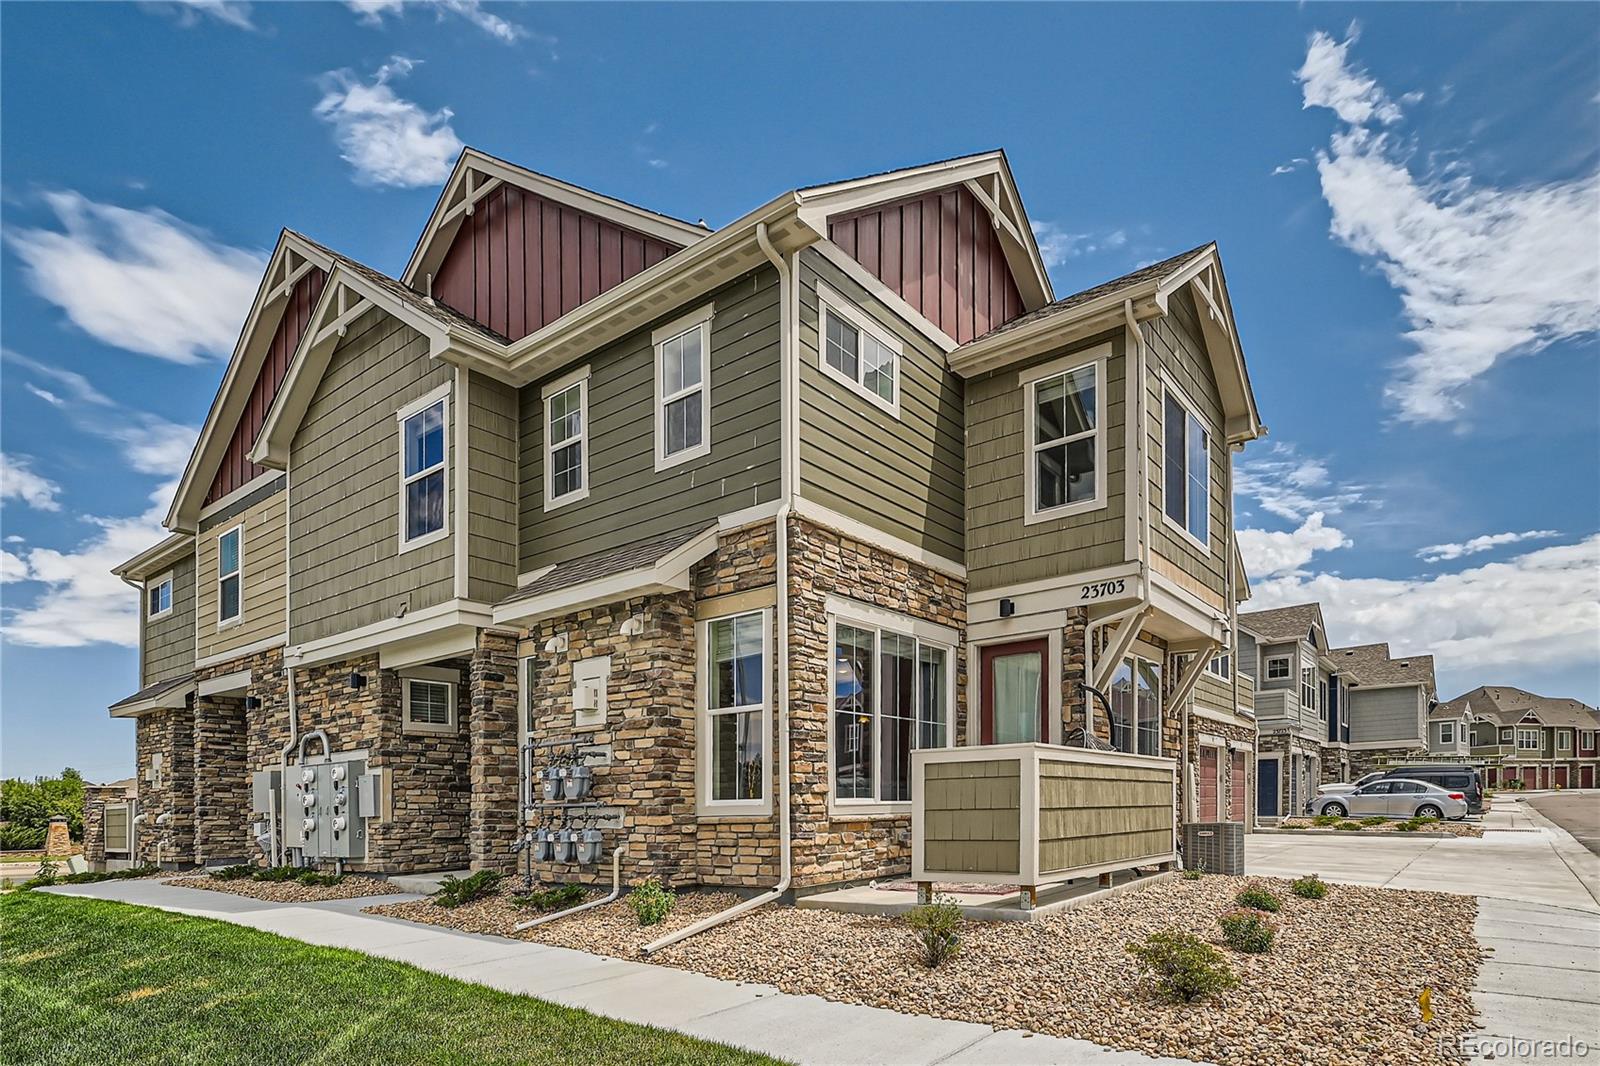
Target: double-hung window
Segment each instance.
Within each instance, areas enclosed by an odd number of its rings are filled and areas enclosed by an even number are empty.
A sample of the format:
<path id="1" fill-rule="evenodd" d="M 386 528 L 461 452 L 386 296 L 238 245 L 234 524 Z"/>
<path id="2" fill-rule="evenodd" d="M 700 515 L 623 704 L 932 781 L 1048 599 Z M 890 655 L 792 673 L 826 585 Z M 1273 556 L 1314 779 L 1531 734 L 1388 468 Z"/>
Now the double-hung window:
<path id="1" fill-rule="evenodd" d="M 1167 385 L 1164 399 L 1163 468 L 1163 506 L 1165 518 L 1202 547 L 1209 549 L 1209 488 L 1210 472 L 1208 431 L 1173 387 Z"/>
<path id="2" fill-rule="evenodd" d="M 1319 680 L 1317 690 L 1317 707 L 1320 719 L 1326 721 L 1329 701 L 1328 698 L 1328 683 L 1324 680 Z"/>
<path id="3" fill-rule="evenodd" d="M 173 575 L 169 573 L 152 582 L 146 584 L 147 605 L 147 616 L 151 621 L 169 615 L 172 609 Z"/>
<path id="4" fill-rule="evenodd" d="M 769 612 L 765 609 L 704 621 L 701 628 L 703 663 L 702 683 L 705 717 L 702 733 L 704 807 L 710 810 L 762 803 L 767 799 L 770 671 Z"/>
<path id="5" fill-rule="evenodd" d="M 543 392 L 545 411 L 544 427 L 545 509 L 549 510 L 587 497 L 589 493 L 589 454 L 587 401 L 589 370 L 587 366 L 545 386 Z"/>
<path id="6" fill-rule="evenodd" d="M 712 306 L 708 305 L 653 332 L 655 355 L 655 467 L 658 471 L 707 454 L 710 450 L 709 358 Z"/>
<path id="7" fill-rule="evenodd" d="M 1517 728 L 1516 733 L 1516 745 L 1519 750 L 1529 750 L 1536 751 L 1541 748 L 1539 729 L 1529 729 Z"/>
<path id="8" fill-rule="evenodd" d="M 889 332 L 826 285 L 818 285 L 821 351 L 819 365 L 824 374 L 836 379 L 870 402 L 898 418 L 900 369 L 903 347 Z"/>
<path id="9" fill-rule="evenodd" d="M 440 668 L 418 667 L 401 676 L 404 730 L 408 732 L 433 733 L 455 732 L 457 728 L 457 681 L 460 673 Z"/>
<path id="10" fill-rule="evenodd" d="M 946 747 L 950 743 L 955 642 L 936 640 L 909 619 L 872 618 L 852 612 L 833 619 L 831 679 L 833 687 L 832 757 L 834 799 L 842 804 L 903 803 L 911 801 L 911 752 L 918 748 Z"/>
<path id="11" fill-rule="evenodd" d="M 1315 667 L 1302 667 L 1300 674 L 1300 700 L 1303 707 L 1314 708 L 1318 707 L 1317 700 L 1316 673 Z"/>
<path id="12" fill-rule="evenodd" d="M 404 551 L 442 538 L 447 535 L 446 474 L 448 452 L 447 433 L 447 397 L 431 393 L 421 401 L 398 412 L 401 451 L 400 550 Z"/>
<path id="13" fill-rule="evenodd" d="M 1112 678 L 1110 695 L 1111 743 L 1118 751 L 1148 755 L 1161 755 L 1161 668 L 1159 664 L 1131 656 L 1120 664 Z"/>
<path id="14" fill-rule="evenodd" d="M 1024 430 L 1028 436 L 1025 460 L 1025 522 L 1048 521 L 1104 505 L 1103 469 L 1104 465 L 1101 400 L 1102 357 L 1086 363 L 1080 356 L 1024 371 Z"/>
<path id="15" fill-rule="evenodd" d="M 1570 730 L 1560 730 L 1556 732 L 1557 744 L 1557 750 L 1564 752 L 1571 750 L 1571 743 L 1572 735 Z"/>
<path id="16" fill-rule="evenodd" d="M 242 526 L 235 526 L 218 537 L 218 622 L 220 626 L 237 622 L 242 617 Z"/>
<path id="17" fill-rule="evenodd" d="M 1439 727 L 1440 733 L 1440 741 L 1441 745 L 1455 745 L 1455 723 L 1451 722 L 1441 722 Z"/>

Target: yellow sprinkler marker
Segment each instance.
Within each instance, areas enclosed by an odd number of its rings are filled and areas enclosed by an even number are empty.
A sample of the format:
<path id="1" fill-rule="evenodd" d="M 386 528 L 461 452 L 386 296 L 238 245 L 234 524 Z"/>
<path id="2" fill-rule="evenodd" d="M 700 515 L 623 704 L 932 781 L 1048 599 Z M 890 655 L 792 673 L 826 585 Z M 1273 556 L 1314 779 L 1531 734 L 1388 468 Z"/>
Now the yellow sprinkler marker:
<path id="1" fill-rule="evenodd" d="M 1424 1023 L 1428 1023 L 1432 1021 L 1433 1015 L 1433 1010 L 1431 1004 L 1431 988 L 1425 986 L 1421 992 L 1419 998 L 1419 1004 L 1421 1012 L 1421 1018 Z"/>

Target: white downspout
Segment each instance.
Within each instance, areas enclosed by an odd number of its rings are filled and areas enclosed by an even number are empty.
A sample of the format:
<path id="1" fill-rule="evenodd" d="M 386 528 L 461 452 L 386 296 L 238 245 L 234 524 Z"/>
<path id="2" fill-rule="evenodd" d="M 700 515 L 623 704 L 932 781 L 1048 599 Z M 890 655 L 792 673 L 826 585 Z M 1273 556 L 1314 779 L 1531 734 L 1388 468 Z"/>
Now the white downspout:
<path id="1" fill-rule="evenodd" d="M 789 667 L 788 520 L 798 486 L 798 281 L 795 272 L 770 242 L 765 223 L 757 223 L 756 242 L 778 272 L 780 293 L 780 399 L 782 423 L 781 504 L 776 516 L 777 555 L 776 614 L 778 669 L 777 703 L 778 731 L 778 807 L 780 846 L 780 879 L 774 888 L 645 945 L 641 952 L 647 957 L 664 948 L 781 898 L 789 890 L 792 876 L 790 790 Z"/>
<path id="2" fill-rule="evenodd" d="M 283 654 L 283 668 L 286 674 L 288 737 L 280 752 L 279 762 L 280 782 L 277 814 L 284 823 L 281 832 L 275 818 L 271 827 L 274 866 L 282 866 L 285 861 L 284 833 L 287 829 L 288 810 L 286 800 L 288 781 L 288 755 L 298 744 L 295 672 L 289 661 L 290 610 L 292 569 L 290 563 L 290 503 L 292 475 L 292 458 L 285 465 L 285 644 Z"/>

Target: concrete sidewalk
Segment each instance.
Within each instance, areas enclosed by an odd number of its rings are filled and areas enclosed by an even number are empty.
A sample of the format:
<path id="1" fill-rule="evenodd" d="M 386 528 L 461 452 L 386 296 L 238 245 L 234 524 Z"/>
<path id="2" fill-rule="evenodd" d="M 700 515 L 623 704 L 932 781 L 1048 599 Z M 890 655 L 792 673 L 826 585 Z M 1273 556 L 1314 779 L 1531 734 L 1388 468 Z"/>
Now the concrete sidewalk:
<path id="1" fill-rule="evenodd" d="M 1593 1054 L 1600 1048 L 1600 917 L 1588 912 L 1481 897 L 1475 933 L 1486 952 L 1474 995 L 1483 1031 L 1464 1040 L 1463 1047 L 1476 1061 L 1494 1061 L 1497 1065 L 1554 1062 L 1556 1055 L 1520 1054 L 1511 1041 L 1583 1041 Z"/>
<path id="2" fill-rule="evenodd" d="M 1089 1042 L 1039 1035 L 782 993 L 770 986 L 729 982 L 686 971 L 497 937 L 483 936 L 361 913 L 365 906 L 418 898 L 413 895 L 370 897 L 304 905 L 267 903 L 232 894 L 180 888 L 145 879 L 40 890 L 123 902 L 227 921 L 319 945 L 347 948 L 410 964 L 452 978 L 587 1010 L 610 1018 L 671 1029 L 695 1037 L 755 1050 L 798 1063 L 867 1063 L 897 1066 L 1039 1064 L 1085 1064 L 1120 1066 L 1155 1063 L 1192 1066 L 1192 1062 L 1107 1049 Z"/>

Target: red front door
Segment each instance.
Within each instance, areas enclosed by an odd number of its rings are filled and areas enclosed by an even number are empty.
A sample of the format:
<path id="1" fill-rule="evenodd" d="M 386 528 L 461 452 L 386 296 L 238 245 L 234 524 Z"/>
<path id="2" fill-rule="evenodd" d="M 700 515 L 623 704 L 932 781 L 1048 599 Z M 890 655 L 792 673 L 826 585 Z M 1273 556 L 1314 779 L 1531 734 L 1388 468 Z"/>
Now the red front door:
<path id="1" fill-rule="evenodd" d="M 1213 822 L 1218 820 L 1218 776 L 1219 764 L 1217 748 L 1202 744 L 1199 749 L 1199 820 L 1203 822 Z"/>
<path id="2" fill-rule="evenodd" d="M 982 647 L 980 655 L 980 734 L 982 744 L 1030 742 L 1048 743 L 1050 739 L 1047 687 L 1050 680 L 1048 639 L 1036 639 Z"/>

